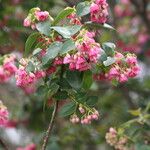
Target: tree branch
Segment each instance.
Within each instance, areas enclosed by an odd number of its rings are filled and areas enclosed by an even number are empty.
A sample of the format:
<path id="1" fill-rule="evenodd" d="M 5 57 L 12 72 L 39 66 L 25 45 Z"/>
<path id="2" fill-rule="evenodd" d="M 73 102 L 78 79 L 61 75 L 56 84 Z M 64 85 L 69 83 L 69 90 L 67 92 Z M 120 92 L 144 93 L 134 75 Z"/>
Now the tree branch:
<path id="1" fill-rule="evenodd" d="M 52 115 L 48 128 L 46 132 L 46 134 L 44 138 L 44 141 L 42 146 L 42 150 L 46 150 L 46 146 L 47 146 L 50 135 L 53 127 L 55 118 L 57 113 L 58 105 L 58 101 L 55 101 L 54 105 L 54 109 Z"/>

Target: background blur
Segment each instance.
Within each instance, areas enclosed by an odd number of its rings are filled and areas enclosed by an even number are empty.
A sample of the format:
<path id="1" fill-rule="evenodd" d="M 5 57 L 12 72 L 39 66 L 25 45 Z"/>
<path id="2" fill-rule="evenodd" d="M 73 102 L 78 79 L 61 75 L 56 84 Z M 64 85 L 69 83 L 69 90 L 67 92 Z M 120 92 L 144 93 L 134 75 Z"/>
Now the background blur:
<path id="1" fill-rule="evenodd" d="M 98 42 L 109 41 L 115 42 L 118 48 L 118 51 L 129 51 L 136 54 L 138 56 L 139 64 L 141 67 L 141 71 L 139 77 L 116 87 L 110 85 L 109 83 L 103 82 L 94 83 L 90 91 L 92 93 L 99 95 L 99 101 L 96 107 L 100 112 L 102 118 L 98 121 L 88 126 L 74 125 L 69 122 L 68 118 L 65 119 L 58 117 L 55 124 L 52 137 L 48 145 L 50 150 L 63 150 L 61 149 L 70 150 L 111 150 L 112 148 L 107 145 L 105 141 L 105 133 L 108 131 L 109 127 L 117 127 L 123 123 L 135 117 L 129 113 L 129 110 L 134 110 L 139 108 L 144 109 L 150 101 L 150 24 L 150 0 L 107 0 L 110 5 L 110 14 L 108 23 L 112 25 L 118 32 L 108 31 L 100 31 L 97 37 Z M 6 129 L 0 129 L 0 135 L 6 142 L 9 147 L 13 150 L 17 147 L 26 145 L 33 143 L 40 145 L 45 130 L 46 130 L 50 117 L 51 109 L 46 109 L 44 114 L 43 111 L 43 98 L 36 94 L 30 95 L 25 94 L 22 90 L 16 87 L 13 77 L 8 83 L 0 84 L 0 98 L 7 107 L 10 113 L 10 117 L 11 119 Z M 23 20 L 26 16 L 29 10 L 34 7 L 39 7 L 43 10 L 49 11 L 51 16 L 56 16 L 60 10 L 68 6 L 75 6 L 80 0 L 0 0 L 0 56 L 9 53 L 15 53 L 19 59 L 21 58 L 24 50 L 24 44 L 28 36 L 32 31 L 24 27 L 23 26 Z M 138 129 L 138 136 L 136 136 L 136 141 L 135 145 L 140 143 L 144 143 L 145 141 L 150 142 L 150 122 L 145 125 L 136 124 L 130 127 L 131 131 Z M 146 149 L 138 149 L 141 150 L 150 150 L 150 147 Z M 50 99 L 48 105 L 52 105 Z"/>

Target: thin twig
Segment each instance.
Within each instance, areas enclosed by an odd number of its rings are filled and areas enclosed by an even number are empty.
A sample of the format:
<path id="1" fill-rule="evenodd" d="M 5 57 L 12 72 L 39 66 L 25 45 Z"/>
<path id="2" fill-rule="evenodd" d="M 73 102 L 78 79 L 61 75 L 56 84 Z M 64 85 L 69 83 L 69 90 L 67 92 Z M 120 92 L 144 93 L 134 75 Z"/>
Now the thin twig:
<path id="1" fill-rule="evenodd" d="M 52 115 L 48 128 L 46 132 L 46 134 L 44 138 L 44 141 L 42 146 L 42 150 L 46 150 L 46 146 L 47 146 L 50 135 L 53 127 L 55 118 L 57 113 L 58 105 L 58 101 L 55 101 L 54 105 L 54 109 Z"/>
<path id="2" fill-rule="evenodd" d="M 0 144 L 4 150 L 8 150 L 8 148 L 4 141 L 0 138 Z"/>

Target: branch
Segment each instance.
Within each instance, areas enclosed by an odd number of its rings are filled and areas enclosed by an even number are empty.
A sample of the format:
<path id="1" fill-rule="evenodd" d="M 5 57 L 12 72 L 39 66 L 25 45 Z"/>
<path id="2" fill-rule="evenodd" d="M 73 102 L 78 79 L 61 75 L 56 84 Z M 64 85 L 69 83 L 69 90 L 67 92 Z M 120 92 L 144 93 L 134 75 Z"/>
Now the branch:
<path id="1" fill-rule="evenodd" d="M 47 146 L 50 135 L 53 127 L 55 118 L 57 113 L 58 105 L 58 101 L 55 101 L 54 108 L 50 122 L 48 128 L 46 132 L 46 134 L 44 138 L 44 141 L 42 146 L 42 150 L 46 150 L 46 146 Z"/>
<path id="2" fill-rule="evenodd" d="M 0 138 L 0 144 L 4 150 L 8 150 L 8 148 L 4 141 Z"/>

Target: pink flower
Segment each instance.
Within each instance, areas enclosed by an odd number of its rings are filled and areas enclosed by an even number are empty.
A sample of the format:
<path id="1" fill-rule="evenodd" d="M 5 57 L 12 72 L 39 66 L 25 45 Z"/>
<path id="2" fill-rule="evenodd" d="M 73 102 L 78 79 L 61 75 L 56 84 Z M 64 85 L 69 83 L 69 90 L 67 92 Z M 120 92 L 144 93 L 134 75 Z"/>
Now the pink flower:
<path id="1" fill-rule="evenodd" d="M 26 19 L 25 17 L 23 24 L 25 27 L 29 27 L 31 24 L 31 20 L 27 17 Z"/>
<path id="2" fill-rule="evenodd" d="M 133 65 L 137 64 L 137 59 L 135 55 L 128 55 L 127 54 L 126 61 L 129 65 Z"/>
<path id="3" fill-rule="evenodd" d="M 125 74 L 121 74 L 119 78 L 119 82 L 122 83 L 123 83 L 127 81 L 128 81 L 128 79 L 126 75 Z"/>
<path id="4" fill-rule="evenodd" d="M 105 23 L 107 21 L 108 11 L 107 9 L 108 5 L 106 1 L 107 0 L 96 0 L 95 2 L 91 4 L 90 10 L 91 16 L 91 21 L 94 22 L 101 23 Z"/>
<path id="5" fill-rule="evenodd" d="M 38 21 L 43 21 L 47 20 L 49 16 L 49 12 L 45 11 L 39 11 L 35 12 L 35 17 L 36 17 Z"/>
<path id="6" fill-rule="evenodd" d="M 7 109 L 8 108 L 4 106 L 1 100 L 0 102 L 0 126 L 5 126 L 8 120 L 9 113 Z"/>

